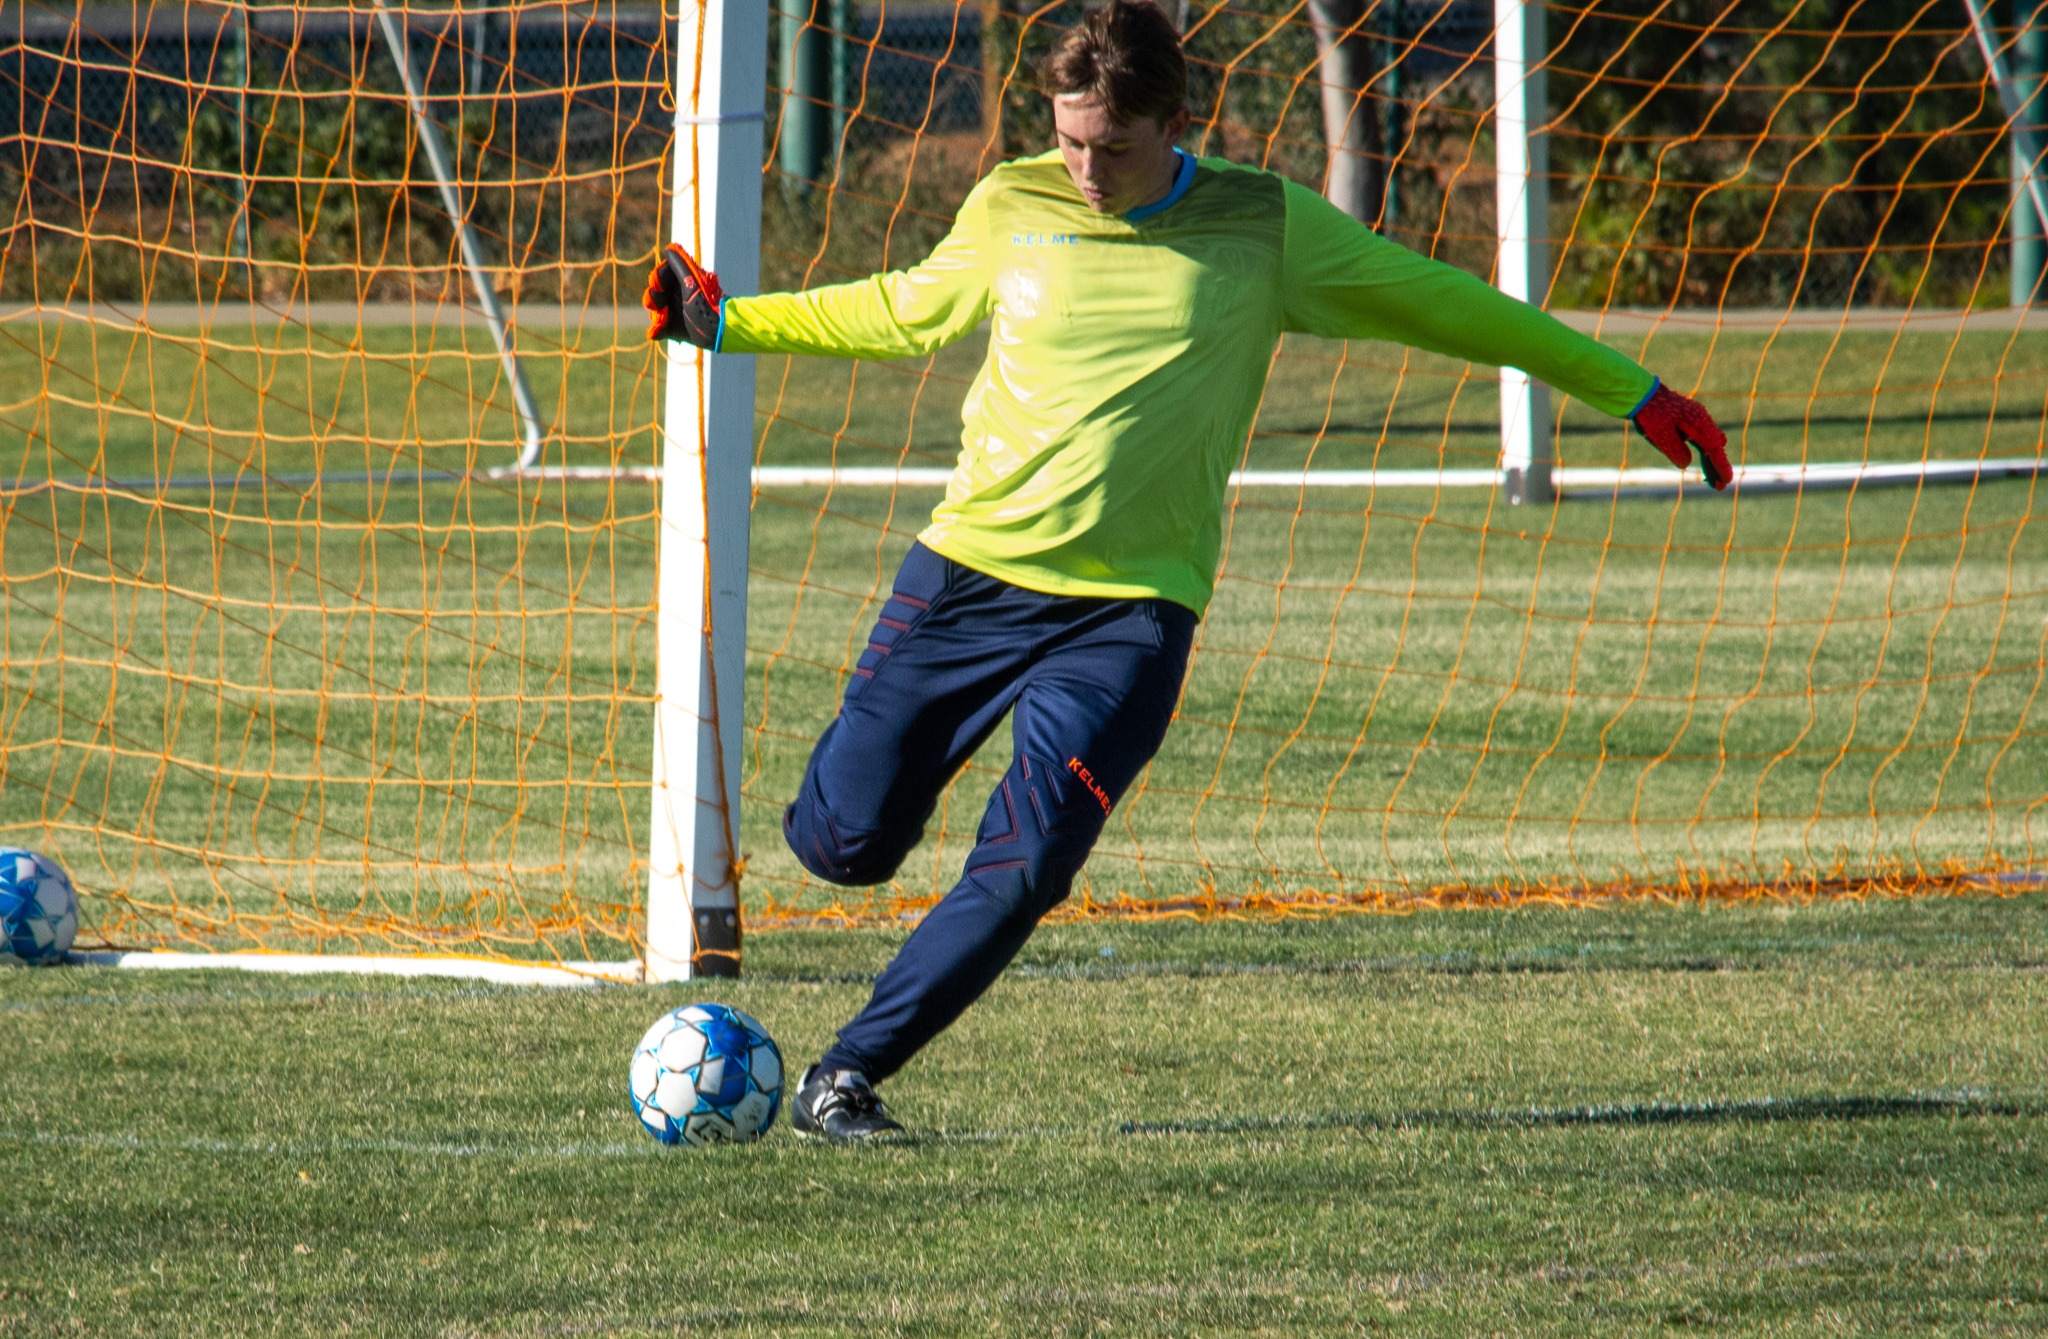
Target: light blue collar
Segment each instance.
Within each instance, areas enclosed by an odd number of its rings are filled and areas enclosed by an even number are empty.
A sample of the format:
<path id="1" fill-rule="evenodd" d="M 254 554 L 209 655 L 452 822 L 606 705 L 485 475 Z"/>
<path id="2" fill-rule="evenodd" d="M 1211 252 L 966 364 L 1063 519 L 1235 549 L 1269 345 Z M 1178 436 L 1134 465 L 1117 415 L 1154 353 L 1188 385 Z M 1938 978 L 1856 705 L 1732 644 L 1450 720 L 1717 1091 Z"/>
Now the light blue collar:
<path id="1" fill-rule="evenodd" d="M 1179 201 L 1191 187 L 1196 171 L 1196 158 L 1177 147 L 1174 151 L 1179 159 L 1179 166 L 1173 184 L 1166 195 L 1153 203 L 1131 210 L 1124 215 L 1126 221 L 1132 223 L 1140 222 L 1157 215 Z"/>

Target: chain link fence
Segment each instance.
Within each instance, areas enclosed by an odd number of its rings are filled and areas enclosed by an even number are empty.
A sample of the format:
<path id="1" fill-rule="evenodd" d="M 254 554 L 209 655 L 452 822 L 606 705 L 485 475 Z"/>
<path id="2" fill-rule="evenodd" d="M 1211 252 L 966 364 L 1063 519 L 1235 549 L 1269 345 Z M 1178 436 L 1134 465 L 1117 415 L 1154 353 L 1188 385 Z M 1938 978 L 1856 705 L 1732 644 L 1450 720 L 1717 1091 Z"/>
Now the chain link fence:
<path id="1" fill-rule="evenodd" d="M 204 299 L 234 292 L 369 300 L 449 288 L 450 226 L 438 206 L 394 57 L 370 8 L 195 3 L 178 6 L 13 7 L 0 21 L 0 195 L 13 205 L 0 299 L 44 301 Z M 470 216 L 513 296 L 629 302 L 665 211 L 666 157 L 673 131 L 673 20 L 658 4 L 540 4 L 395 9 L 430 115 L 453 146 Z M 897 5 L 854 9 L 842 47 L 849 132 L 832 146 L 872 157 L 903 138 L 979 129 L 983 110 L 979 10 Z M 781 118 L 779 43 L 770 41 L 770 142 Z"/>

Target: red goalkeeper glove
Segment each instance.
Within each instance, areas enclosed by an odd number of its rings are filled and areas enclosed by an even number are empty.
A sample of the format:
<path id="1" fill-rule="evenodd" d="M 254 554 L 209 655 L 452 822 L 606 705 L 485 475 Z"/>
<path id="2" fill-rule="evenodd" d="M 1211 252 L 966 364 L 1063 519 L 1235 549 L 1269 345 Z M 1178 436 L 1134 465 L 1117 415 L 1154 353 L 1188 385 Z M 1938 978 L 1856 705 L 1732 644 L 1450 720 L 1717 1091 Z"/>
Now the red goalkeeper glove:
<path id="1" fill-rule="evenodd" d="M 650 274 L 642 305 L 651 313 L 649 340 L 684 340 L 700 348 L 716 350 L 721 322 L 722 290 L 715 275 L 698 264 L 679 244 L 669 243 L 662 253 Z"/>
<path id="2" fill-rule="evenodd" d="M 1692 462 L 1690 447 L 1696 447 L 1706 481 L 1717 490 L 1727 489 L 1732 480 L 1732 470 L 1726 452 L 1726 435 L 1702 404 L 1659 384 L 1631 417 L 1640 432 L 1682 471 Z"/>

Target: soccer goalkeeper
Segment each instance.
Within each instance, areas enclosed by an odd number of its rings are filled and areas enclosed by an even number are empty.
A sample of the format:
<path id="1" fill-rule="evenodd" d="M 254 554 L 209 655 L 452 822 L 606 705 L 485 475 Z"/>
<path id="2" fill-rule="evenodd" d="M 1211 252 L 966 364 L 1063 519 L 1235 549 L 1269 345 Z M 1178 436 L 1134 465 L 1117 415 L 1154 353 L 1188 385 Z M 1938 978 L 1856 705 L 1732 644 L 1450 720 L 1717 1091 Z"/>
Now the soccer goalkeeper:
<path id="1" fill-rule="evenodd" d="M 1395 341 L 1476 362 L 1517 367 L 1609 414 L 1628 417 L 1679 467 L 1696 447 L 1708 482 L 1721 489 L 1731 478 L 1724 437 L 1706 411 L 1627 358 L 1469 275 L 1386 241 L 1312 192 L 1272 173 L 1187 154 L 1175 146 L 1189 121 L 1181 40 L 1170 19 L 1146 0 L 1109 0 L 1064 37 L 1042 71 L 1052 96 L 1057 151 L 1000 165 L 970 192 L 949 234 L 919 266 L 808 292 L 729 297 L 680 247 L 670 247 L 648 284 L 653 336 L 729 353 L 791 353 L 886 359 L 929 353 L 989 322 L 988 354 L 963 405 L 962 449 L 945 497 L 908 555 L 783 822 L 788 843 L 807 870 L 836 885 L 885 882 L 919 840 L 941 789 L 1009 714 L 1015 759 L 992 793 L 959 882 L 925 917 L 877 981 L 871 1000 L 802 1079 L 791 1110 L 798 1131 L 844 1141 L 899 1130 L 873 1092 L 991 985 L 1044 915 L 1064 898 L 1115 805 L 1160 746 L 1179 697 L 1193 632 L 1212 592 L 1228 476 L 1251 427 L 1276 341 L 1284 331 Z"/>

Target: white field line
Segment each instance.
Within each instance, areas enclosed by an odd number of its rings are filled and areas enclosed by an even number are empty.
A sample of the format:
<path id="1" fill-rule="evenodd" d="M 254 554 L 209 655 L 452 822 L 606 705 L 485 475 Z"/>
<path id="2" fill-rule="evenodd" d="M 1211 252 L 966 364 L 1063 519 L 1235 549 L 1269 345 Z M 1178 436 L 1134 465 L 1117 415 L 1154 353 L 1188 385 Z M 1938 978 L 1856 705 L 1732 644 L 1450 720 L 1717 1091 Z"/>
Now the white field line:
<path id="1" fill-rule="evenodd" d="M 651 1140 L 585 1144 L 535 1145 L 499 1145 L 445 1141 L 337 1137 L 293 1140 L 146 1137 L 128 1133 L 65 1133 L 42 1130 L 0 1130 L 0 1141 L 58 1147 L 111 1148 L 137 1152 L 159 1150 L 185 1153 L 298 1157 L 323 1154 L 387 1154 L 436 1158 L 529 1157 L 585 1158 L 645 1156 L 665 1151 Z"/>
<path id="2" fill-rule="evenodd" d="M 1262 1134 L 1313 1134 L 1339 1129 L 1382 1131 L 1423 1129 L 1474 1130 L 1507 1133 L 1557 1127 L 1633 1127 L 1650 1124 L 1996 1117 L 2032 1119 L 2040 1113 L 2032 1104 L 2000 1100 L 1978 1088 L 1891 1096 L 1810 1095 L 1805 1097 L 1604 1104 L 1595 1106 L 1323 1113 L 1298 1116 L 1222 1117 L 1163 1123 L 1130 1122 L 1089 1126 L 913 1130 L 906 1143 L 948 1145 L 1084 1138 L 1205 1137 Z M 41 1129 L 0 1129 L 0 1143 L 224 1155 L 290 1156 L 367 1154 L 460 1159 L 499 1158 L 609 1159 L 676 1155 L 647 1139 L 552 1144 L 334 1136 L 293 1139 L 146 1136 L 130 1132 L 66 1132 Z M 795 1143 L 790 1136 L 772 1135 L 767 1147 Z"/>
<path id="3" fill-rule="evenodd" d="M 62 489 L 143 500 L 168 491 L 359 485 L 377 487 L 495 481 L 660 481 L 659 466 L 543 466 L 522 470 L 506 467 L 468 473 L 455 471 L 288 474 L 223 479 L 202 475 L 149 478 L 88 478 L 0 484 L 0 497 Z M 1731 492 L 1776 492 L 2032 478 L 2048 472 L 2048 456 L 1867 464 L 1859 462 L 1736 466 Z M 1227 479 L 1232 489 L 1489 488 L 1499 486 L 1499 471 L 1489 468 L 1430 470 L 1239 470 Z M 947 467 L 759 466 L 751 474 L 756 488 L 944 488 L 954 473 Z M 1662 496 L 1708 492 L 1698 469 L 1583 467 L 1564 466 L 1556 470 L 1556 487 L 1566 496 Z"/>
<path id="4" fill-rule="evenodd" d="M 486 982 L 467 987 L 449 987 L 428 993 L 414 994 L 315 984 L 293 989 L 262 989 L 232 988 L 161 993 L 53 995 L 0 1000 L 0 1014 L 73 1011 L 92 1008 L 177 1010 L 182 1009 L 217 1009 L 225 1004 L 244 1005 L 300 1004 L 305 1002 L 456 1000 L 504 997 L 518 987 L 500 989 Z"/>
<path id="5" fill-rule="evenodd" d="M 1734 489 L 1835 488 L 1917 482 L 1965 482 L 1984 478 L 2029 477 L 2043 473 L 2048 457 L 2012 457 L 1987 459 L 1869 464 L 1853 462 L 1735 467 Z M 1490 468 L 1372 470 L 1234 470 L 1227 481 L 1231 488 L 1334 488 L 1341 489 L 1498 487 L 1500 471 Z M 757 466 L 752 472 L 756 487 L 945 487 L 954 473 L 947 467 Z M 1557 468 L 1555 480 L 1559 489 L 1580 494 L 1643 489 L 1677 491 L 1683 486 L 1704 487 L 1704 480 L 1696 467 L 1682 472 L 1663 467 L 1564 467 Z M 526 477 L 567 480 L 659 479 L 659 468 L 567 467 L 538 467 L 522 472 Z M 491 478 L 512 477 L 514 470 L 494 470 Z"/>
<path id="6" fill-rule="evenodd" d="M 332 973 L 408 977 L 449 977 L 487 981 L 500 984 L 579 987 L 640 981 L 641 966 L 636 962 L 565 961 L 552 964 L 528 964 L 450 955 L 411 957 L 373 955 L 165 952 L 85 952 L 66 955 L 70 961 L 90 965 L 145 970 L 219 969 L 291 975 Z"/>
<path id="7" fill-rule="evenodd" d="M 1461 469 L 1439 470 L 1240 470 L 1229 475 L 1230 487 L 1324 487 L 1347 488 L 1405 487 L 1493 487 L 1500 481 L 1497 469 Z M 843 467 L 765 466 L 754 469 L 754 483 L 761 487 L 945 487 L 954 473 L 945 467 Z"/>
<path id="8" fill-rule="evenodd" d="M 1733 489 L 1772 490 L 1906 484 L 1914 482 L 1967 482 L 1983 478 L 2030 477 L 2043 473 L 2048 457 L 2011 457 L 1990 459 L 1869 464 L 1853 462 L 1735 467 Z M 1231 488 L 1336 488 L 1341 489 L 1498 487 L 1499 470 L 1488 468 L 1459 469 L 1353 470 L 1236 470 L 1228 477 Z M 754 483 L 760 487 L 944 487 L 953 475 L 950 469 L 935 467 L 843 467 L 765 466 L 754 469 Z M 1555 471 L 1556 486 L 1565 492 L 1593 494 L 1620 489 L 1678 491 L 1681 487 L 1704 488 L 1704 480 L 1697 467 L 1682 472 L 1663 467 L 1563 467 Z"/>

